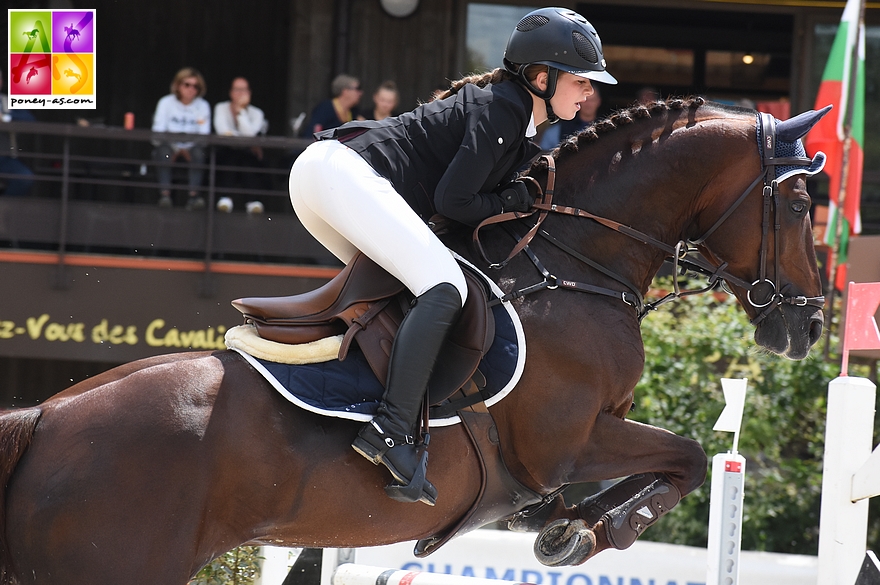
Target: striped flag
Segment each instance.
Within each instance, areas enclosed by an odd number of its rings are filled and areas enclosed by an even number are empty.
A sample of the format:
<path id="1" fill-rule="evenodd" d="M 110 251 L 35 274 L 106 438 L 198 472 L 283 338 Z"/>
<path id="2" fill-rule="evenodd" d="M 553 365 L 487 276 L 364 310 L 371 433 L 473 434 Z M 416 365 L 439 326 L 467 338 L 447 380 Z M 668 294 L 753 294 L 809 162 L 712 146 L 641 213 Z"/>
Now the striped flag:
<path id="1" fill-rule="evenodd" d="M 860 204 L 864 156 L 865 60 L 865 28 L 863 18 L 863 0 L 847 0 L 824 72 L 815 103 L 817 109 L 833 103 L 834 109 L 815 126 L 805 140 L 805 148 L 811 156 L 820 150 L 828 155 L 825 171 L 829 176 L 829 217 L 824 241 L 836 252 L 836 269 L 835 288 L 845 291 L 847 251 L 850 236 L 861 232 Z M 829 274 L 833 274 L 835 261 L 833 253 L 829 260 Z M 839 244 L 835 246 L 838 232 L 840 236 Z"/>

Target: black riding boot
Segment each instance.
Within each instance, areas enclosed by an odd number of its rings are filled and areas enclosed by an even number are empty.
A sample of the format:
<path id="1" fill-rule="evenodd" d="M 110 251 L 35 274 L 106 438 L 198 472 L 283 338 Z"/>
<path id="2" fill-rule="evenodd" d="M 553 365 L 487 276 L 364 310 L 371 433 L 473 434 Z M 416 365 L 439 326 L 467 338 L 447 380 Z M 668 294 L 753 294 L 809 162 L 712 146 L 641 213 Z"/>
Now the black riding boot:
<path id="1" fill-rule="evenodd" d="M 387 494 L 395 500 L 407 502 L 421 501 L 434 506 L 437 493 L 436 488 L 426 479 L 427 451 L 415 444 L 414 434 L 430 377 L 436 360 L 448 333 L 461 312 L 461 297 L 456 287 L 442 282 L 419 296 L 399 327 L 392 349 L 385 392 L 377 414 L 372 421 L 362 427 L 352 446 L 356 451 L 375 464 L 385 464 L 396 481 L 385 488 Z"/>

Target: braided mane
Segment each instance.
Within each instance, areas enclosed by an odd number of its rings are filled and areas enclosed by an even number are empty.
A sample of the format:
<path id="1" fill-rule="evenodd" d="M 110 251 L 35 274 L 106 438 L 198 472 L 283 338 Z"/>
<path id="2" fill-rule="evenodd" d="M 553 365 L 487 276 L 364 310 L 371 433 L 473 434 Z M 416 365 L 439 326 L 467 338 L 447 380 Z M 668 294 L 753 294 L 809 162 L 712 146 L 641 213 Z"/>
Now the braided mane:
<path id="1" fill-rule="evenodd" d="M 646 105 L 640 104 L 616 112 L 604 119 L 595 122 L 579 132 L 564 139 L 557 148 L 552 151 L 552 157 L 558 161 L 565 159 L 579 151 L 579 149 L 620 128 L 631 124 L 640 119 L 646 119 L 664 116 L 670 111 L 677 111 L 687 109 L 696 109 L 708 103 L 704 98 L 698 96 L 685 98 L 671 98 L 664 100 L 659 100 Z M 547 170 L 547 161 L 541 156 L 532 164 L 531 171 Z M 730 107 L 712 103 L 715 108 L 733 111 L 746 112 L 743 108 Z"/>

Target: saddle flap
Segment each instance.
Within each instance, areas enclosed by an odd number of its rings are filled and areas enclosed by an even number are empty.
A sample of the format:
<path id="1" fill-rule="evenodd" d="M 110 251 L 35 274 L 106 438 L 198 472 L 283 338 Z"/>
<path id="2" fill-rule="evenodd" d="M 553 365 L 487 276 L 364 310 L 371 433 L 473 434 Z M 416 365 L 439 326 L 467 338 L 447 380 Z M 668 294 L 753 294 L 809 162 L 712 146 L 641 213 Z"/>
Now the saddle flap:
<path id="1" fill-rule="evenodd" d="M 336 320 L 326 323 L 304 324 L 293 326 L 286 324 L 275 324 L 263 322 L 255 319 L 248 319 L 255 327 L 260 338 L 278 343 L 294 345 L 304 344 L 339 335 L 345 334 L 347 327 L 342 321 Z"/>
<path id="2" fill-rule="evenodd" d="M 429 404 L 433 405 L 442 402 L 460 388 L 466 385 L 475 372 L 483 356 L 491 345 L 495 332 L 494 316 L 488 306 L 488 293 L 482 280 L 467 267 L 462 266 L 468 288 L 468 299 L 457 322 L 449 333 L 439 355 L 429 383 Z M 354 334 L 354 338 L 380 382 L 384 385 L 387 377 L 393 338 L 405 314 L 404 309 L 411 297 L 407 291 L 398 296 L 398 302 L 392 302 L 365 327 Z"/>
<path id="3" fill-rule="evenodd" d="M 495 333 L 495 325 L 493 313 L 488 307 L 488 294 L 485 283 L 466 266 L 461 265 L 468 287 L 468 298 L 457 323 L 449 335 L 438 357 L 437 364 L 429 383 L 429 405 L 438 404 L 467 384 L 476 370 L 482 357 L 490 349 Z"/>
<path id="4" fill-rule="evenodd" d="M 315 323 L 330 321 L 353 304 L 373 301 L 393 296 L 402 291 L 405 286 L 365 255 L 358 253 L 352 260 L 338 275 L 322 286 L 310 292 L 284 297 L 253 297 L 234 300 L 232 305 L 250 319 L 269 324 L 273 322 L 280 324 Z"/>

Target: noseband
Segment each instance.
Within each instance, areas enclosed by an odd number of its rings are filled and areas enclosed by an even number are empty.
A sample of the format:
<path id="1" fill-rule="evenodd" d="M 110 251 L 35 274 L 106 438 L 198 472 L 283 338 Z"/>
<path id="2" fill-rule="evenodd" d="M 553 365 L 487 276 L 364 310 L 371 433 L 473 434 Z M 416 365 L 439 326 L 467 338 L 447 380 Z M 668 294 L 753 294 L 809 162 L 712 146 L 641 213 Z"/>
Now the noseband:
<path id="1" fill-rule="evenodd" d="M 525 253 L 544 277 L 544 281 L 510 293 L 496 302 L 511 300 L 540 290 L 562 288 L 619 298 L 636 309 L 640 320 L 650 311 L 674 299 L 711 290 L 727 282 L 747 291 L 747 301 L 757 309 L 763 309 L 750 323 L 755 326 L 762 321 L 774 310 L 784 305 L 824 307 L 824 296 L 809 297 L 788 294 L 780 287 L 779 232 L 781 228 L 780 219 L 778 183 L 776 179 L 776 167 L 788 165 L 809 165 L 812 159 L 800 157 L 775 157 L 776 137 L 776 120 L 769 114 L 759 113 L 758 118 L 762 171 L 737 199 L 702 236 L 689 242 L 681 241 L 672 246 L 621 223 L 600 217 L 578 208 L 557 205 L 552 203 L 555 184 L 555 161 L 550 155 L 544 155 L 548 168 L 547 186 L 543 190 L 536 180 L 528 176 L 521 177 L 536 184 L 539 200 L 529 212 L 508 212 L 487 219 L 474 230 L 473 238 L 477 249 L 491 268 L 500 269 L 521 251 Z M 655 302 L 646 304 L 638 288 L 623 277 L 598 264 L 560 241 L 540 227 L 550 212 L 591 219 L 638 241 L 661 250 L 667 254 L 667 260 L 673 264 L 673 291 Z M 699 254 L 699 248 L 734 212 L 761 181 L 763 186 L 762 240 L 759 261 L 759 278 L 750 284 L 727 271 L 727 261 L 715 267 Z M 528 246 L 537 234 L 565 252 L 624 285 L 629 290 L 623 292 L 558 277 L 548 271 Z M 520 237 L 509 228 L 508 231 L 518 242 L 505 260 L 494 264 L 487 258 L 479 238 L 479 230 L 487 225 L 526 218 L 538 212 L 538 219 L 525 236 Z M 678 278 L 687 271 L 693 271 L 708 277 L 707 286 L 701 289 L 685 291 L 680 289 Z M 766 270 L 771 210 L 773 214 L 775 255 L 773 280 L 768 279 Z"/>

